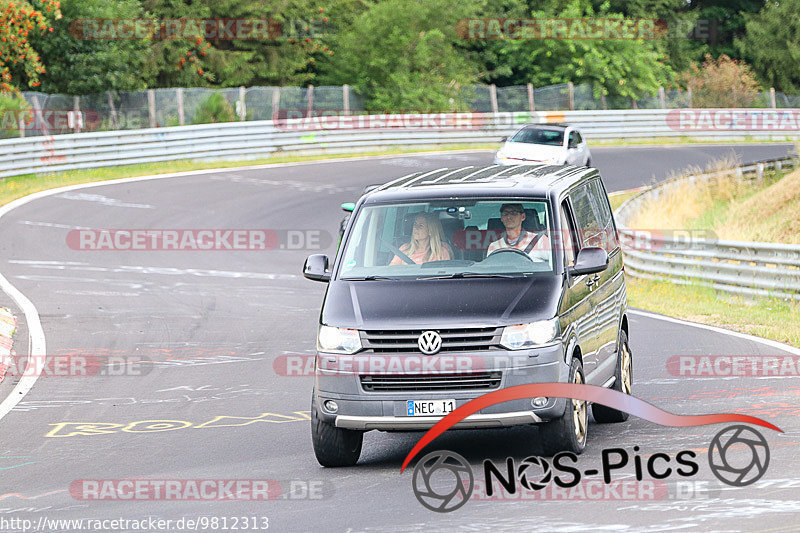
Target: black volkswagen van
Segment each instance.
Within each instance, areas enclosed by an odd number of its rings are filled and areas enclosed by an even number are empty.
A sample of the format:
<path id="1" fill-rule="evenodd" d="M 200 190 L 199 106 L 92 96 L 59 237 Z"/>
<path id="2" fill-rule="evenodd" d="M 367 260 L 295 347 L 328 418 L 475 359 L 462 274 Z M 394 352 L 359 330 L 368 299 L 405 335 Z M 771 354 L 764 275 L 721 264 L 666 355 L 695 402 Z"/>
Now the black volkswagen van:
<path id="1" fill-rule="evenodd" d="M 358 199 L 335 259 L 312 254 L 303 266 L 304 277 L 328 283 L 319 325 L 312 410 L 313 447 L 320 465 L 345 466 L 357 464 L 364 432 L 370 430 L 405 431 L 429 428 L 453 409 L 487 392 L 522 384 L 551 382 L 592 384 L 631 394 L 632 360 L 628 342 L 627 300 L 620 245 L 607 194 L 596 168 L 540 164 L 534 165 L 471 167 L 418 172 L 376 187 Z M 540 453 L 553 454 L 564 449 L 580 454 L 586 445 L 589 404 L 576 400 L 540 397 L 501 403 L 482 410 L 458 423 L 456 428 L 489 428 L 534 424 Z M 598 404 L 590 407 L 597 422 L 616 422 L 626 420 L 628 414 Z"/>

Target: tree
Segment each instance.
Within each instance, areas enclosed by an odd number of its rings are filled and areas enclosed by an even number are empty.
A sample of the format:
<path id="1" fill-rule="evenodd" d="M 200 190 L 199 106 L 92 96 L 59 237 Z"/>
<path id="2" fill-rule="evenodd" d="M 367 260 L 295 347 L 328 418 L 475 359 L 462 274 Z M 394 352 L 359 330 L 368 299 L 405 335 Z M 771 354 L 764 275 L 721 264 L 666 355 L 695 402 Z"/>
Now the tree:
<path id="1" fill-rule="evenodd" d="M 688 72 L 684 73 L 682 77 L 688 89 L 692 90 L 693 96 L 692 103 L 693 107 L 704 108 L 718 107 L 723 108 L 748 107 L 753 104 L 758 93 L 759 86 L 754 74 L 748 65 L 742 61 L 732 59 L 725 55 L 715 59 L 708 53 L 701 69 L 695 63 Z"/>
<path id="2" fill-rule="evenodd" d="M 63 18 L 54 24 L 54 32 L 32 39 L 49 69 L 47 76 L 43 77 L 41 90 L 45 92 L 79 95 L 109 91 L 136 90 L 147 88 L 147 76 L 146 61 L 151 45 L 150 39 L 108 39 L 109 35 L 98 38 L 84 30 L 85 24 L 102 19 L 113 19 L 130 20 L 147 18 L 138 0 L 82 0 L 65 2 L 62 8 Z"/>
<path id="3" fill-rule="evenodd" d="M 800 87 L 800 17 L 800 0 L 782 0 L 767 4 L 757 15 L 746 16 L 746 32 L 744 37 L 736 41 L 736 45 L 743 55 L 750 63 L 764 84 L 785 92 L 797 92 Z"/>
<path id="4" fill-rule="evenodd" d="M 481 2 L 464 1 L 456 3 L 445 0 L 427 0 L 423 2 L 409 2 L 405 0 L 386 0 L 375 4 L 354 19 L 352 25 L 335 37 L 336 54 L 328 59 L 322 68 L 322 81 L 333 84 L 351 84 L 357 92 L 366 98 L 366 108 L 373 110 L 393 109 L 430 111 L 437 110 L 466 109 L 466 104 L 462 99 L 460 88 L 473 83 L 477 78 L 478 68 L 459 47 L 462 43 L 456 32 L 456 24 L 459 19 L 477 15 Z"/>
<path id="5" fill-rule="evenodd" d="M 222 39 L 197 33 L 186 39 L 155 41 L 150 57 L 151 67 L 155 72 L 151 86 L 163 87 L 184 86 L 206 86 L 233 87 L 243 85 L 302 85 L 310 82 L 315 74 L 315 62 L 333 52 L 324 40 L 331 22 L 328 6 L 338 13 L 359 8 L 360 2 L 356 0 L 328 0 L 320 5 L 309 0 L 287 0 L 277 3 L 273 0 L 144 0 L 145 8 L 158 19 L 205 19 L 270 20 L 267 36 L 254 34 L 247 38 Z"/>
<path id="6" fill-rule="evenodd" d="M 592 83 L 597 98 L 602 94 L 632 98 L 638 98 L 644 95 L 653 95 L 661 85 L 668 85 L 674 78 L 674 74 L 668 63 L 664 43 L 659 39 L 584 39 L 554 38 L 506 39 L 480 42 L 476 45 L 481 54 L 489 53 L 497 63 L 505 66 L 506 76 L 499 68 L 495 75 L 487 76 L 486 80 L 501 85 L 512 85 L 530 83 L 539 86 L 570 82 L 577 83 Z M 606 3 L 597 12 L 588 0 L 569 0 L 562 3 L 549 3 L 542 9 L 530 11 L 527 16 L 534 19 L 616 19 L 624 18 L 618 13 L 610 12 Z M 652 35 L 659 35 L 656 29 Z"/>
<path id="7" fill-rule="evenodd" d="M 32 47 L 29 40 L 33 34 L 39 33 L 52 32 L 51 21 L 62 18 L 57 0 L 39 0 L 40 9 L 36 9 L 27 0 L 0 0 L 0 92 L 19 92 L 18 84 L 25 80 L 30 87 L 40 86 L 39 75 L 46 72 L 38 52 Z"/>

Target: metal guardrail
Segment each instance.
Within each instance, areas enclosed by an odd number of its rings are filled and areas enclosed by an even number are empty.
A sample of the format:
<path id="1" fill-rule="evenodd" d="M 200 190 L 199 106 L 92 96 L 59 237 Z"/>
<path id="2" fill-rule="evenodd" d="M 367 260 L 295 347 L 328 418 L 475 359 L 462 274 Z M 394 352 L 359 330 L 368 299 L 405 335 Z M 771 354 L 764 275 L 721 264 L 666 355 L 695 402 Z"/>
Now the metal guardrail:
<path id="1" fill-rule="evenodd" d="M 754 177 L 762 178 L 765 170 L 798 167 L 798 160 L 790 158 L 783 158 L 742 166 L 729 170 L 678 178 L 647 189 L 623 203 L 614 213 L 622 242 L 626 273 L 632 276 L 647 279 L 661 279 L 680 284 L 698 284 L 729 292 L 754 296 L 770 296 L 800 300 L 800 245 L 735 241 L 697 238 L 688 231 L 669 236 L 660 233 L 629 228 L 629 220 L 650 201 L 657 198 L 673 187 L 724 176 Z"/>
<path id="2" fill-rule="evenodd" d="M 800 137 L 794 109 L 744 109 L 730 110 L 649 109 L 643 110 L 568 111 L 560 112 L 454 113 L 422 115 L 384 115 L 368 120 L 369 127 L 328 129 L 331 124 L 344 125 L 342 117 L 331 119 L 294 119 L 281 122 L 265 121 L 240 122 L 105 132 L 96 132 L 0 140 L 0 177 L 25 174 L 173 160 L 246 159 L 266 158 L 275 155 L 302 155 L 376 150 L 394 146 L 425 146 L 449 144 L 498 142 L 524 123 L 568 122 L 579 126 L 590 141 L 682 137 L 719 140 L 767 139 L 782 140 Z M 762 124 L 770 129 L 744 130 L 742 125 Z M 788 113 L 795 122 L 778 119 Z M 708 120 L 702 119 L 703 112 L 714 113 Z M 721 118 L 726 116 L 730 122 L 727 126 Z"/>

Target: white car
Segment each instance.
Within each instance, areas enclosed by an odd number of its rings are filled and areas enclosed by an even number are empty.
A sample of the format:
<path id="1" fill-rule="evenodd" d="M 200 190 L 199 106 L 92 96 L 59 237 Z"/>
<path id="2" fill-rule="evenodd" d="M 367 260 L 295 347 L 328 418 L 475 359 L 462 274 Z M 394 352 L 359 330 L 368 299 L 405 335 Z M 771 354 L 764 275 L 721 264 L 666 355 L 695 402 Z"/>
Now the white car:
<path id="1" fill-rule="evenodd" d="M 542 162 L 560 165 L 567 164 L 587 167 L 592 165 L 591 156 L 588 146 L 583 136 L 577 128 L 566 124 L 528 124 L 516 131 L 513 135 L 506 139 L 503 145 L 496 154 L 494 164 L 509 165 L 526 164 L 532 162 Z"/>

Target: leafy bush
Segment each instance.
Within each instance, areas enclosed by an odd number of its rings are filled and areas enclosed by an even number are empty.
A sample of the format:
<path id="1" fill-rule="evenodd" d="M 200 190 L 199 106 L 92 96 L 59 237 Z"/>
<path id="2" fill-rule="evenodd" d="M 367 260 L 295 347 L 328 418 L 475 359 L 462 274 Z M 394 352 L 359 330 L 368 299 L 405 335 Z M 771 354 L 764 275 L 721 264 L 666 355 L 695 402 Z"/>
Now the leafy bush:
<path id="1" fill-rule="evenodd" d="M 199 106 L 192 123 L 199 124 L 230 122 L 236 121 L 236 117 L 233 109 L 223 94 L 216 92 L 210 96 Z"/>
<path id="2" fill-rule="evenodd" d="M 753 106 L 759 91 L 759 85 L 749 65 L 741 61 L 732 59 L 724 54 L 715 60 L 707 53 L 701 68 L 694 63 L 689 71 L 684 73 L 682 77 L 688 89 L 692 91 L 692 107 L 701 108 L 732 108 Z"/>
<path id="3" fill-rule="evenodd" d="M 18 127 L 20 115 L 24 118 L 28 118 L 26 112 L 30 112 L 30 108 L 24 99 L 13 93 L 4 93 L 0 92 L 0 138 L 15 137 L 19 136 L 19 129 Z"/>

